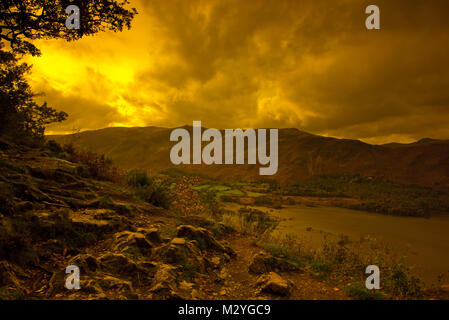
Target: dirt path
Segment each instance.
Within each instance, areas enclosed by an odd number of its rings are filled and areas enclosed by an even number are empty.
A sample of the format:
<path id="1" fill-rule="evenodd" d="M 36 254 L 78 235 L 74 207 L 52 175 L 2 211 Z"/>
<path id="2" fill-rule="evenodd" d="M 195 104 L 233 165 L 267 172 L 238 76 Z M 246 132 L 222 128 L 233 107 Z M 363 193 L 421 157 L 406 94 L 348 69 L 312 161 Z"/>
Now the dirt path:
<path id="1" fill-rule="evenodd" d="M 239 238 L 229 241 L 231 246 L 235 251 L 237 256 L 229 262 L 223 265 L 220 277 L 217 282 L 211 284 L 210 289 L 205 292 L 206 297 L 208 294 L 210 299 L 281 299 L 304 300 L 312 300 L 316 299 L 323 300 L 349 299 L 340 289 L 330 286 L 313 278 L 305 272 L 301 273 L 297 272 L 278 272 L 282 277 L 291 281 L 294 285 L 291 296 L 287 298 L 282 298 L 266 294 L 259 294 L 256 282 L 260 275 L 253 274 L 248 272 L 248 267 L 252 261 L 252 257 L 257 253 L 263 250 L 253 245 L 250 239 L 242 238 Z"/>

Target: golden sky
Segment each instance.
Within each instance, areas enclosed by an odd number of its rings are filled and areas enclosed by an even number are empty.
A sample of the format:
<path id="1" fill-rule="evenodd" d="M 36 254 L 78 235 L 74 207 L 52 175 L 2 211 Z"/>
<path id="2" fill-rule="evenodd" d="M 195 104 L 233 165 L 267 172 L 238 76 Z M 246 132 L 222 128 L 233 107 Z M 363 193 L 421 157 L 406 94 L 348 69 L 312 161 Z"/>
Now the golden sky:
<path id="1" fill-rule="evenodd" d="M 48 127 L 48 133 L 66 133 L 115 126 L 154 126 L 177 127 L 202 119 L 203 126 L 219 128 L 295 127 L 316 134 L 359 139 L 373 144 L 394 141 L 409 142 L 425 137 L 449 139 L 449 2 L 445 0 L 378 0 L 374 1 L 352 0 L 290 0 L 150 0 L 130 1 L 139 13 L 133 22 L 131 30 L 120 33 L 104 33 L 75 42 L 59 40 L 44 40 L 37 43 L 43 56 L 31 59 L 34 66 L 31 78 L 34 91 L 46 93 L 40 100 L 46 100 L 51 107 L 68 112 L 69 120 Z M 381 9 L 381 29 L 368 31 L 365 27 L 365 7 L 376 3 Z"/>

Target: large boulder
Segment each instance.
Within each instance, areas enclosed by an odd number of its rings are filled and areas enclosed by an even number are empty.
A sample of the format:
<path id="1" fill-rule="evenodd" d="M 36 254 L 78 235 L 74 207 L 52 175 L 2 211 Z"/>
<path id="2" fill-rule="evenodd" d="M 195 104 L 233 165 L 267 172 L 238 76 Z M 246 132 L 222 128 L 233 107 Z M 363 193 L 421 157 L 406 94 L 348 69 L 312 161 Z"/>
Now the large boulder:
<path id="1" fill-rule="evenodd" d="M 140 297 L 136 294 L 130 281 L 123 280 L 112 276 L 104 275 L 105 276 L 93 277 L 82 276 L 80 282 L 80 290 L 64 291 L 64 294 L 69 294 L 68 299 L 86 299 L 86 295 L 89 300 L 98 300 L 109 299 L 120 300 L 137 299 Z"/>
<path id="2" fill-rule="evenodd" d="M 300 269 L 294 264 L 290 262 L 280 258 L 275 257 L 269 254 L 263 253 L 262 252 L 254 255 L 251 263 L 249 267 L 249 271 L 256 274 L 261 274 L 273 271 L 300 271 Z"/>
<path id="3" fill-rule="evenodd" d="M 143 234 L 146 240 L 150 242 L 151 244 L 156 245 L 160 245 L 163 241 L 160 235 L 160 233 L 158 229 L 156 228 L 141 228 L 137 229 L 137 232 Z"/>
<path id="4" fill-rule="evenodd" d="M 75 237 L 83 234 L 85 239 L 89 233 L 89 238 L 97 238 L 106 233 L 116 232 L 121 228 L 120 224 L 113 220 L 99 219 L 96 218 L 88 212 L 76 211 L 70 211 L 68 214 L 64 212 L 51 212 L 39 211 L 33 213 L 33 219 L 39 222 L 40 233 L 43 238 L 52 239 L 56 232 L 56 234 L 64 232 L 66 237 Z M 88 240 L 84 239 L 84 243 Z"/>
<path id="5" fill-rule="evenodd" d="M 149 256 L 153 247 L 153 246 L 146 238 L 142 233 L 136 232 L 125 231 L 115 234 L 114 238 L 113 251 L 132 253 L 133 254 L 140 254 L 144 255 Z"/>
<path id="6" fill-rule="evenodd" d="M 257 286 L 260 286 L 260 293 L 267 293 L 276 295 L 286 297 L 290 295 L 293 284 L 289 281 L 282 278 L 281 276 L 274 272 L 270 272 L 270 273 L 262 275 L 257 281 Z"/>
<path id="7" fill-rule="evenodd" d="M 197 272 L 204 273 L 208 265 L 208 261 L 204 258 L 203 254 L 197 245 L 197 241 L 187 241 L 183 238 L 174 238 L 170 243 L 166 245 L 159 248 L 158 249 L 156 254 L 166 263 L 181 266 L 184 271 L 193 272 Z"/>
<path id="8" fill-rule="evenodd" d="M 102 269 L 107 271 L 115 275 L 120 275 L 128 277 L 136 277 L 137 273 L 139 270 L 135 262 L 132 261 L 123 254 L 111 253 L 107 253 L 99 258 Z"/>
<path id="9" fill-rule="evenodd" d="M 213 250 L 225 253 L 231 256 L 235 256 L 235 252 L 230 247 L 223 244 L 219 242 L 215 239 L 210 231 L 204 228 L 196 228 L 190 225 L 180 225 L 177 229 L 176 237 L 188 239 L 197 241 L 199 246 L 203 250 Z"/>
<path id="10" fill-rule="evenodd" d="M 177 283 L 177 276 L 178 268 L 171 265 L 165 264 L 161 264 L 158 269 L 154 275 L 153 280 L 153 284 L 149 291 L 151 299 L 162 300 L 166 300 L 177 299 L 178 296 L 176 292 L 178 284 Z"/>
<path id="11" fill-rule="evenodd" d="M 100 234 L 109 232 L 114 231 L 115 227 L 109 220 L 102 220 L 96 219 L 90 215 L 84 214 L 80 212 L 71 212 L 70 217 L 71 222 L 74 228 L 78 228 L 86 232 L 94 232 Z"/>
<path id="12" fill-rule="evenodd" d="M 114 299 L 132 299 L 134 300 L 139 298 L 137 294 L 136 294 L 130 281 L 123 280 L 115 277 L 109 276 L 105 276 L 97 279 L 97 281 L 101 288 L 106 292 L 108 296 L 110 296 Z"/>

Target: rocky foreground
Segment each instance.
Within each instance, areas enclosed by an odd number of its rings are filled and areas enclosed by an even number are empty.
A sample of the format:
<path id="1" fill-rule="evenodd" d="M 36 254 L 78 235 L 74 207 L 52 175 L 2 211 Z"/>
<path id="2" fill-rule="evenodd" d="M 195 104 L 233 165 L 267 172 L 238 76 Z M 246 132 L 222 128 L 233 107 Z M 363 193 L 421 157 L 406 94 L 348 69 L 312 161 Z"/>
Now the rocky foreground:
<path id="1" fill-rule="evenodd" d="M 259 299 L 275 298 L 306 299 L 344 299 L 345 295 L 338 289 L 313 279 L 304 272 L 288 262 L 272 256 L 251 244 L 251 239 L 245 238 L 229 227 L 206 218 L 191 216 L 182 216 L 141 201 L 127 188 L 110 182 L 98 181 L 91 178 L 82 164 L 72 163 L 53 155 L 52 149 L 48 147 L 32 148 L 0 142 L 0 299 Z M 69 290 L 65 287 L 67 275 L 65 271 L 70 264 L 80 267 L 80 290 Z"/>

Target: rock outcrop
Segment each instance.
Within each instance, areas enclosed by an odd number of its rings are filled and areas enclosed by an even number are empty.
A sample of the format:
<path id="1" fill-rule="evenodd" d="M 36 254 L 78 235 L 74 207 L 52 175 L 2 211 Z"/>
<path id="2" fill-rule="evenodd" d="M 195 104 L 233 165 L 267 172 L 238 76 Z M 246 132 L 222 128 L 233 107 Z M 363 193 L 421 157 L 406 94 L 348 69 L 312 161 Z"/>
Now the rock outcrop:
<path id="1" fill-rule="evenodd" d="M 253 259 L 249 267 L 249 271 L 256 274 L 261 274 L 274 271 L 300 271 L 300 269 L 294 264 L 286 260 L 272 256 L 272 255 L 261 252 L 254 255 Z"/>
<path id="2" fill-rule="evenodd" d="M 205 250 L 214 250 L 225 253 L 232 257 L 236 255 L 232 248 L 217 241 L 209 230 L 200 227 L 196 228 L 190 225 L 182 225 L 177 228 L 176 237 L 183 238 L 197 241 L 200 249 Z"/>
<path id="3" fill-rule="evenodd" d="M 146 256 L 150 256 L 153 246 L 146 238 L 142 233 L 125 231 L 119 233 L 115 234 L 114 238 L 115 237 L 113 245 L 113 251 L 121 252 L 125 252 L 133 254 L 139 253 Z"/>
<path id="4" fill-rule="evenodd" d="M 291 293 L 293 285 L 290 281 L 283 279 L 281 276 L 274 272 L 270 272 L 270 273 L 260 276 L 258 280 L 256 285 L 260 287 L 260 293 L 267 293 L 276 295 L 284 297 L 288 297 Z"/>

